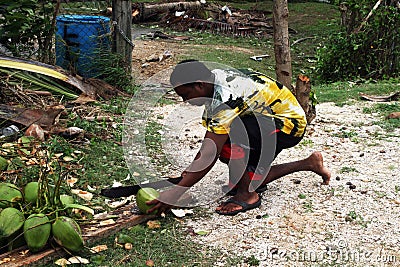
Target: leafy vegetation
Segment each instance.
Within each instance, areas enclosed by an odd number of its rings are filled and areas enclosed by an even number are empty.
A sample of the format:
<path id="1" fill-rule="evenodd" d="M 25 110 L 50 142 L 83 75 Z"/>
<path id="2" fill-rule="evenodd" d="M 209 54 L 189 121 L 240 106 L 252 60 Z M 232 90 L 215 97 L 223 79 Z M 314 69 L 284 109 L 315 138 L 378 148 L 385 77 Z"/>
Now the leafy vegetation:
<path id="1" fill-rule="evenodd" d="M 0 16 L 0 39 L 0 43 L 8 48 L 15 56 L 29 58 L 35 56 L 39 61 L 47 63 L 51 62 L 51 57 L 52 37 L 54 30 L 52 22 L 54 4 L 51 2 L 36 0 L 8 1 L 2 0 L 0 2 L 0 9 L 2 16 Z"/>
<path id="2" fill-rule="evenodd" d="M 395 2 L 382 2 L 380 6 L 372 12 L 373 14 L 365 24 L 363 20 L 372 9 L 376 1 L 370 0 L 352 0 L 345 3 L 347 10 L 342 17 L 343 25 L 342 29 L 337 33 L 331 35 L 326 43 L 322 48 L 318 50 L 318 64 L 317 68 L 319 79 L 329 82 L 341 80 L 352 79 L 359 77 L 367 79 L 387 79 L 391 77 L 399 77 L 400 73 L 400 62 L 399 60 L 400 50 L 397 45 L 400 40 L 400 36 L 398 32 L 400 25 L 400 10 L 395 6 Z"/>

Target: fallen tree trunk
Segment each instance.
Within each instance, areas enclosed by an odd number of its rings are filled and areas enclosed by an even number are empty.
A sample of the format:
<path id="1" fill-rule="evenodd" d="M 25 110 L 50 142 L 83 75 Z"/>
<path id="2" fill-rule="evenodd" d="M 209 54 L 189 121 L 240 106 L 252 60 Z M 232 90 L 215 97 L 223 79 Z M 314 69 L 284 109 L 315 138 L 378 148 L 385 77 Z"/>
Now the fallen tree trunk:
<path id="1" fill-rule="evenodd" d="M 140 22 L 143 21 L 147 21 L 161 14 L 170 12 L 181 11 L 193 10 L 200 9 L 202 5 L 199 0 L 194 2 L 179 2 L 167 3 L 155 4 L 143 3 L 135 4 L 132 8 L 132 12 L 134 15 L 133 19 Z"/>
<path id="2" fill-rule="evenodd" d="M 383 102 L 396 101 L 400 99 L 400 91 L 399 91 L 386 96 L 382 96 L 370 95 L 363 93 L 359 93 L 361 99 L 377 102 Z"/>

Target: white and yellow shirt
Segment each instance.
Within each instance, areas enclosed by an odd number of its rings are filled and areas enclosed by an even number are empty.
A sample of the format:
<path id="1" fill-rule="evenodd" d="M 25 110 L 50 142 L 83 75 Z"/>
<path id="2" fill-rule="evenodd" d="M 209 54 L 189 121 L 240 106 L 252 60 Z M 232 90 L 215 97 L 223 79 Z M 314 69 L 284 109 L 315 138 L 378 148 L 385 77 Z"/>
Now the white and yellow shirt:
<path id="1" fill-rule="evenodd" d="M 216 69 L 212 71 L 215 75 L 214 90 L 213 98 L 210 104 L 206 105 L 203 117 L 202 124 L 206 127 L 208 131 L 218 134 L 228 134 L 230 130 L 230 126 L 235 118 L 250 114 L 267 116 L 274 118 L 277 129 L 287 134 L 298 137 L 302 136 L 305 130 L 307 122 L 304 111 L 290 90 L 278 82 L 261 73 L 250 70 L 241 70 L 240 71 Z"/>

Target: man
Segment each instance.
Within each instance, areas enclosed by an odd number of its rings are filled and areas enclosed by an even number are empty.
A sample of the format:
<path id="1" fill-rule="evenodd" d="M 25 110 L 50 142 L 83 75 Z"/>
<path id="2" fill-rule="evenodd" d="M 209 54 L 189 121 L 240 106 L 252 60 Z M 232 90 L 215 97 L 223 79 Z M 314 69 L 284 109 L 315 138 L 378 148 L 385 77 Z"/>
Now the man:
<path id="1" fill-rule="evenodd" d="M 215 69 L 211 71 L 201 62 L 194 60 L 188 60 L 178 63 L 171 74 L 170 81 L 175 91 L 183 100 L 193 105 L 205 105 L 202 121 L 207 130 L 201 148 L 192 163 L 182 174 L 183 178 L 179 184 L 168 190 L 162 192 L 159 199 L 147 203 L 156 205 L 149 212 L 156 210 L 160 213 L 170 209 L 185 191 L 203 178 L 213 166 L 218 158 L 229 166 L 229 178 L 228 193 L 234 196 L 217 207 L 216 212 L 222 215 L 234 215 L 260 206 L 261 200 L 258 192 L 265 190 L 265 185 L 279 178 L 294 172 L 303 171 L 312 171 L 322 177 L 324 184 L 329 184 L 330 176 L 330 171 L 324 167 L 321 153 L 315 152 L 303 160 L 271 166 L 272 161 L 283 149 L 295 146 L 302 140 L 306 127 L 306 118 L 303 110 L 289 89 L 263 74 L 248 70 L 242 71 Z"/>

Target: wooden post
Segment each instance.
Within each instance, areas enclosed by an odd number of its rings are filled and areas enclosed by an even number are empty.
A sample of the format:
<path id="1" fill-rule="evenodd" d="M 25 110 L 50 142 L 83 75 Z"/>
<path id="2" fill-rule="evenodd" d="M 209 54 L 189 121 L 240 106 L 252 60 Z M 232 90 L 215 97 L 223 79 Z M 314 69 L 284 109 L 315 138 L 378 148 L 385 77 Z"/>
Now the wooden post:
<path id="1" fill-rule="evenodd" d="M 132 50 L 134 46 L 132 42 L 132 33 L 131 29 L 132 25 L 132 2 L 129 0 L 112 0 L 112 17 L 114 29 L 113 36 L 113 44 L 112 48 L 113 52 L 122 55 L 125 60 L 127 66 L 131 71 L 132 59 Z"/>
<path id="2" fill-rule="evenodd" d="M 287 0 L 275 0 L 274 3 L 273 19 L 274 39 L 274 46 L 276 66 L 276 75 L 277 80 L 291 90 L 292 90 L 292 70 L 291 61 L 289 40 L 288 19 L 289 14 L 288 9 L 288 4 Z"/>
<path id="3" fill-rule="evenodd" d="M 311 101 L 310 100 L 311 84 L 310 79 L 306 76 L 300 74 L 297 79 L 296 83 L 295 92 L 296 98 L 301 106 L 305 112 L 308 124 L 309 123 L 316 117 L 316 111 L 315 107 Z"/>

